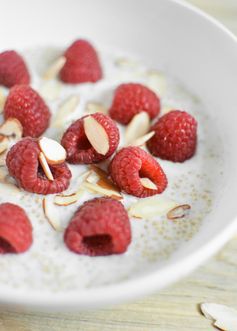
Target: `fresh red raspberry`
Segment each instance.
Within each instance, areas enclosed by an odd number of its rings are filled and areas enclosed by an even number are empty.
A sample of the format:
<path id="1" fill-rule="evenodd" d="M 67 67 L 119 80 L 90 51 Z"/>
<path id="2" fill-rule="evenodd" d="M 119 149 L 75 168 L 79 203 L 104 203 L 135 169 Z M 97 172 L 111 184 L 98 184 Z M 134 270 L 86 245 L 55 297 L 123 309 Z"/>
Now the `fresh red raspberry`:
<path id="1" fill-rule="evenodd" d="M 110 173 L 111 177 L 114 182 L 120 189 L 129 194 L 142 198 L 150 196 L 161 193 L 164 191 L 167 185 L 167 179 L 165 174 L 158 162 L 149 154 L 140 148 L 138 147 L 125 147 L 120 150 L 114 157 L 110 164 Z M 157 189 L 150 189 L 146 188 L 142 185 L 140 179 L 143 178 L 147 178 L 151 180 L 157 187 Z"/>
<path id="2" fill-rule="evenodd" d="M 12 50 L 8 51 L 7 51 L 0 53 L 0 85 L 3 85 L 9 88 L 17 84 L 29 84 L 30 82 L 30 76 L 26 65 L 22 57 L 16 52 Z"/>
<path id="3" fill-rule="evenodd" d="M 14 145 L 10 150 L 7 155 L 6 162 L 10 175 L 15 178 L 19 186 L 27 191 L 44 195 L 49 194 L 58 193 L 63 191 L 68 188 L 70 183 L 71 173 L 68 167 L 65 162 L 57 165 L 49 165 L 54 178 L 53 182 L 47 179 L 41 166 L 38 159 L 40 150 L 37 140 L 30 137 L 26 137 Z"/>
<path id="4" fill-rule="evenodd" d="M 84 40 L 76 40 L 66 51 L 64 54 L 66 58 L 66 62 L 60 72 L 60 77 L 63 82 L 73 84 L 89 82 L 96 82 L 102 78 L 102 71 L 98 56 L 94 48 L 88 41 Z"/>
<path id="5" fill-rule="evenodd" d="M 22 208 L 17 205 L 10 203 L 2 203 L 0 206 L 0 254 L 11 253 L 20 253 L 24 252 L 29 249 L 31 245 L 33 240 L 32 235 L 32 227 L 29 219 L 25 212 Z"/>
<path id="6" fill-rule="evenodd" d="M 194 155 L 196 149 L 197 137 L 197 123 L 195 119 L 189 114 L 183 111 L 174 110 L 164 115 L 151 127 L 151 131 L 155 131 L 155 135 L 147 142 L 147 146 L 150 152 L 155 156 L 168 160 L 176 162 L 183 162 L 190 158 Z"/>
<path id="7" fill-rule="evenodd" d="M 115 254 L 119 254 L 125 252 L 131 241 L 131 229 L 129 219 L 127 212 L 121 203 L 113 199 L 104 197 L 102 198 L 96 198 L 86 202 L 77 210 L 68 226 L 64 235 L 64 241 L 69 249 L 79 254 L 83 254 L 93 256 L 97 256 Z"/>
<path id="8" fill-rule="evenodd" d="M 96 113 L 94 114 L 85 116 L 81 118 L 76 121 L 67 129 L 62 138 L 61 143 L 67 152 L 67 162 L 75 164 L 86 164 L 97 163 L 110 157 L 115 151 L 119 143 L 119 131 L 114 121 L 108 116 L 101 113 Z M 91 116 L 102 125 L 108 135 L 110 148 L 106 155 L 99 154 L 92 146 L 88 140 L 85 134 L 83 121 L 87 116 Z"/>
<path id="9" fill-rule="evenodd" d="M 140 84 L 130 83 L 122 84 L 118 86 L 115 92 L 111 108 L 110 107 L 109 113 L 112 118 L 122 124 L 128 124 L 136 114 L 142 111 L 146 111 L 152 119 L 158 115 L 160 111 L 160 101 L 157 95 L 152 91 L 148 88 Z"/>
<path id="10" fill-rule="evenodd" d="M 25 136 L 38 137 L 46 130 L 49 125 L 50 118 L 51 114 L 47 106 L 44 101 L 39 94 L 28 85 L 16 85 L 11 89 L 6 101 L 4 108 L 4 115 L 5 119 L 10 118 L 17 118 L 21 123 L 23 127 L 23 135 Z"/>

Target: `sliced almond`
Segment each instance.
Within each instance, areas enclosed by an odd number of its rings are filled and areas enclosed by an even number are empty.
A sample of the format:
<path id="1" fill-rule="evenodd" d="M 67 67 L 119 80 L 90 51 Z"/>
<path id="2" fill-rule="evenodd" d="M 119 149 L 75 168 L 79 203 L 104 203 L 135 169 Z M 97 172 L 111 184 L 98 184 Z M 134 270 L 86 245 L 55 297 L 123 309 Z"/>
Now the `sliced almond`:
<path id="1" fill-rule="evenodd" d="M 87 176 L 86 181 L 90 183 L 97 183 L 99 180 L 100 179 L 98 175 L 93 171 L 91 171 L 91 173 Z"/>
<path id="2" fill-rule="evenodd" d="M 63 123 L 64 125 L 65 121 L 68 117 L 70 115 L 75 111 L 80 101 L 80 100 L 79 96 L 75 95 L 73 95 L 69 97 L 60 105 L 58 110 L 55 116 L 55 118 L 53 122 L 53 126 L 56 127 L 60 127 Z"/>
<path id="3" fill-rule="evenodd" d="M 0 154 L 4 152 L 8 149 L 9 145 L 9 139 L 5 136 L 0 135 Z"/>
<path id="4" fill-rule="evenodd" d="M 0 181 L 3 182 L 5 181 L 8 175 L 8 171 L 6 167 L 0 167 Z"/>
<path id="5" fill-rule="evenodd" d="M 148 178 L 140 178 L 140 181 L 142 185 L 146 188 L 154 190 L 157 190 L 157 186 Z"/>
<path id="6" fill-rule="evenodd" d="M 16 139 L 20 139 L 22 137 L 23 133 L 23 128 L 20 122 L 15 118 L 8 118 L 0 127 L 0 134 L 7 137 L 11 137 Z"/>
<path id="7" fill-rule="evenodd" d="M 58 216 L 57 218 L 57 214 L 55 211 L 55 207 L 54 209 L 53 204 L 49 196 L 44 198 L 43 197 L 42 204 L 43 210 L 46 218 L 53 229 L 57 231 L 61 231 L 63 230 L 61 226 L 60 227 L 60 222 Z"/>
<path id="8" fill-rule="evenodd" d="M 95 193 L 111 197 L 112 198 L 119 200 L 122 200 L 123 198 L 121 194 L 116 191 L 104 188 L 97 184 L 85 182 L 83 185 L 85 188 L 94 193 Z"/>
<path id="9" fill-rule="evenodd" d="M 173 220 L 183 218 L 186 216 L 191 208 L 191 206 L 187 204 L 182 204 L 184 205 L 180 205 L 176 206 L 170 210 L 168 211 L 167 216 L 168 219 Z"/>
<path id="10" fill-rule="evenodd" d="M 178 205 L 177 204 L 176 202 L 167 198 L 159 196 L 154 196 L 146 198 L 145 198 L 131 205 L 129 209 L 129 214 L 134 217 L 146 219 L 151 219 L 158 216 L 164 216 L 171 209 Z"/>
<path id="11" fill-rule="evenodd" d="M 55 180 L 54 179 L 53 175 L 48 164 L 46 159 L 44 155 L 44 153 L 40 152 L 39 155 L 39 161 L 47 178 L 51 181 Z"/>
<path id="12" fill-rule="evenodd" d="M 75 203 L 79 200 L 81 196 L 84 191 L 82 189 L 77 192 L 67 195 L 56 195 L 54 199 L 54 203 L 59 206 L 67 206 Z"/>
<path id="13" fill-rule="evenodd" d="M 0 113 L 4 112 L 3 111 L 6 99 L 6 98 L 2 89 L 0 87 Z"/>
<path id="14" fill-rule="evenodd" d="M 100 168 L 94 165 L 91 165 L 91 167 L 92 171 L 96 173 L 99 178 L 99 180 L 95 183 L 98 185 L 102 187 L 103 188 L 117 192 L 119 194 L 120 194 L 120 190 L 109 178 L 109 174 Z"/>
<path id="15" fill-rule="evenodd" d="M 96 120 L 91 116 L 89 116 L 84 119 L 84 128 L 86 136 L 90 143 L 93 147 L 99 154 L 106 155 L 106 154 L 109 150 L 109 138 L 103 126 Z"/>
<path id="16" fill-rule="evenodd" d="M 126 128 L 125 133 L 125 140 L 126 144 L 129 144 L 138 138 L 142 136 L 148 132 L 150 125 L 150 119 L 148 113 L 144 111 L 141 112 L 135 115 Z"/>
<path id="17" fill-rule="evenodd" d="M 93 102 L 88 102 L 86 105 L 85 111 L 90 114 L 96 113 L 98 112 L 106 114 L 107 112 L 107 108 L 103 105 L 99 103 Z"/>
<path id="18" fill-rule="evenodd" d="M 130 146 L 142 146 L 154 136 L 155 132 L 156 131 L 152 131 L 148 133 L 143 136 L 142 136 L 138 138 L 132 142 L 131 141 Z"/>
<path id="19" fill-rule="evenodd" d="M 39 146 L 47 161 L 47 163 L 51 165 L 63 163 L 66 159 L 66 151 L 61 144 L 60 144 L 56 141 L 52 139 L 50 139 L 46 137 L 43 137 L 39 139 Z"/>
<path id="20" fill-rule="evenodd" d="M 53 62 L 45 72 L 43 76 L 44 79 L 48 80 L 56 78 L 60 71 L 62 69 L 66 62 L 66 57 L 62 56 L 61 56 Z"/>
<path id="21" fill-rule="evenodd" d="M 160 72 L 155 70 L 149 70 L 147 73 L 147 86 L 160 96 L 164 96 L 166 92 L 167 88 L 167 84 L 166 79 L 163 73 Z"/>
<path id="22" fill-rule="evenodd" d="M 5 166 L 6 165 L 6 161 L 7 151 L 6 151 L 0 154 L 0 166 Z"/>
<path id="23" fill-rule="evenodd" d="M 213 303 L 204 303 L 200 305 L 200 308 L 205 317 L 211 320 L 216 322 L 213 324 L 222 330 L 227 331 L 237 331 L 237 311 L 234 309 L 227 306 Z"/>
<path id="24" fill-rule="evenodd" d="M 40 87 L 39 92 L 41 96 L 45 99 L 50 101 L 54 101 L 58 99 L 60 95 L 62 85 L 57 81 L 53 81 L 51 80 L 49 81 L 44 81 Z"/>

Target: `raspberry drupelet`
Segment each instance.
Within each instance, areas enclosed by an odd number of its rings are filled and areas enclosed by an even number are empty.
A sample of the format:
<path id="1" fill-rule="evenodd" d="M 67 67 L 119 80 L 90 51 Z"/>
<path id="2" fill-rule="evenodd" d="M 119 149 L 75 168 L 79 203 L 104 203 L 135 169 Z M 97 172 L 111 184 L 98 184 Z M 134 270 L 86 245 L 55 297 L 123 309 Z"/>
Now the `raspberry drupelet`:
<path id="1" fill-rule="evenodd" d="M 28 70 L 26 64 L 23 59 L 18 53 L 13 50 L 11 50 L 0 53 L 0 85 L 4 85 L 6 87 L 10 88 L 17 84 L 29 84 L 30 82 L 30 75 Z"/>
<path id="2" fill-rule="evenodd" d="M 32 226 L 30 221 L 27 215 L 23 209 L 17 205 L 10 203 L 2 203 L 0 206 L 0 254 L 13 253 L 21 253 L 27 251 L 31 245 L 33 240 L 32 233 Z"/>
<path id="3" fill-rule="evenodd" d="M 114 121 L 108 116 L 101 113 L 96 113 L 91 115 L 85 116 L 81 118 L 76 121 L 67 129 L 62 138 L 61 145 L 66 149 L 67 153 L 67 162 L 75 164 L 86 164 L 97 163 L 106 159 L 112 155 L 115 151 L 119 143 L 119 131 Z M 98 153 L 93 147 L 90 143 L 85 133 L 84 126 L 84 119 L 89 116 L 92 116 L 105 130 L 108 136 L 109 144 L 109 148 L 108 152 L 104 155 Z"/>
<path id="4" fill-rule="evenodd" d="M 77 210 L 67 228 L 64 235 L 64 241 L 68 248 L 76 253 L 93 256 L 98 256 L 124 253 L 131 241 L 131 230 L 129 218 L 127 212 L 121 203 L 111 198 L 102 197 L 87 201 Z"/>
<path id="5" fill-rule="evenodd" d="M 115 120 L 120 123 L 125 125 L 129 123 L 136 114 L 142 111 L 147 112 L 151 119 L 155 118 L 159 114 L 160 110 L 160 99 L 155 93 L 145 86 L 137 83 L 127 83 L 125 84 L 120 84 L 115 91 L 113 101 L 109 111 L 109 115 Z"/>
<path id="6" fill-rule="evenodd" d="M 21 123 L 23 128 L 23 135 L 25 136 L 38 137 L 48 128 L 51 114 L 47 106 L 44 101 L 38 93 L 28 85 L 16 85 L 11 88 L 4 107 L 4 115 L 5 119 L 10 118 L 14 118 L 18 119 Z"/>
<path id="7" fill-rule="evenodd" d="M 10 150 L 7 155 L 6 162 L 10 175 L 14 178 L 20 187 L 27 191 L 44 195 L 49 194 L 58 193 L 63 191 L 67 189 L 70 183 L 71 173 L 66 163 L 64 162 L 60 164 L 56 165 L 50 165 L 50 169 L 53 175 L 54 179 L 53 181 L 48 180 L 45 175 L 43 171 L 39 162 L 39 158 L 40 150 L 37 140 L 30 137 L 26 137 L 14 145 Z"/>
<path id="8" fill-rule="evenodd" d="M 174 110 L 164 115 L 151 127 L 150 131 L 155 131 L 155 135 L 147 142 L 147 146 L 150 152 L 155 156 L 159 157 L 163 159 L 168 160 L 175 162 L 183 162 L 191 157 L 195 154 L 197 142 L 197 122 L 194 117 L 184 111 Z"/>
<path id="9" fill-rule="evenodd" d="M 109 168 L 111 177 L 114 182 L 120 189 L 129 194 L 142 198 L 150 196 L 161 193 L 164 191 L 167 185 L 167 179 L 165 174 L 158 162 L 149 154 L 145 151 L 138 147 L 125 147 L 120 150 L 114 157 L 111 162 Z M 141 178 L 148 178 L 156 185 L 157 189 L 152 189 L 144 187 L 141 182 Z"/>
<path id="10" fill-rule="evenodd" d="M 66 59 L 66 62 L 60 72 L 60 77 L 63 82 L 73 84 L 83 83 L 90 82 L 96 82 L 102 78 L 102 71 L 98 56 L 94 48 L 88 41 L 84 40 L 77 40 L 65 51 L 64 55 Z"/>

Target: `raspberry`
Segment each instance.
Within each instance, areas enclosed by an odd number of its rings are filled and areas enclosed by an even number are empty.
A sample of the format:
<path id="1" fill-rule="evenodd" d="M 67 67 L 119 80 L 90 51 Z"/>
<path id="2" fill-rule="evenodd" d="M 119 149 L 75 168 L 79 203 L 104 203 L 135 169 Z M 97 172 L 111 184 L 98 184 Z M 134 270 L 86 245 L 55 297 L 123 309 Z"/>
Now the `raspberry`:
<path id="1" fill-rule="evenodd" d="M 75 164 L 86 164 L 97 163 L 101 161 L 106 159 L 113 154 L 117 147 L 119 142 L 119 131 L 116 125 L 112 119 L 106 115 L 99 113 L 94 114 L 90 115 L 102 125 L 108 135 L 110 148 L 106 155 L 99 154 L 92 146 L 88 140 L 85 134 L 83 122 L 83 119 L 88 116 L 88 115 L 81 118 L 74 122 L 67 130 L 63 135 L 61 143 L 67 151 L 67 162 Z"/>
<path id="2" fill-rule="evenodd" d="M 32 235 L 32 227 L 30 221 L 25 212 L 22 208 L 14 204 L 10 203 L 2 203 L 0 206 L 0 254 L 11 253 L 20 253 L 24 252 L 29 249 L 31 245 L 33 240 Z"/>
<path id="3" fill-rule="evenodd" d="M 36 140 L 30 137 L 26 137 L 14 145 L 10 150 L 7 155 L 6 162 L 10 175 L 15 178 L 19 186 L 27 191 L 44 195 L 49 194 L 58 193 L 63 191 L 68 188 L 70 181 L 71 173 L 68 167 L 65 162 L 61 164 L 55 165 L 50 165 L 50 168 L 53 175 L 54 179 L 53 181 L 48 180 L 45 175 L 39 163 L 38 158 L 40 151 L 39 145 Z"/>
<path id="4" fill-rule="evenodd" d="M 27 85 L 16 85 L 11 89 L 6 101 L 4 108 L 4 115 L 5 119 L 10 117 L 17 118 L 21 123 L 23 127 L 23 136 L 39 137 L 46 129 L 49 125 L 50 118 L 51 114 L 47 106 L 44 101 L 37 92 Z"/>
<path id="5" fill-rule="evenodd" d="M 131 228 L 127 212 L 121 203 L 110 198 L 106 198 L 96 198 L 86 202 L 77 210 L 68 226 L 64 235 L 64 240 L 69 249 L 79 254 L 94 256 L 116 254 L 124 253 L 131 241 Z"/>
<path id="6" fill-rule="evenodd" d="M 147 142 L 147 146 L 150 152 L 154 155 L 164 159 L 176 162 L 183 162 L 190 158 L 194 155 L 196 149 L 197 135 L 197 123 L 195 119 L 189 114 L 183 111 L 174 110 L 162 116 L 151 128 L 151 131 L 155 131 L 155 135 Z"/>
<path id="7" fill-rule="evenodd" d="M 166 176 L 158 162 L 149 154 L 140 148 L 138 147 L 127 147 L 121 149 L 114 157 L 110 164 L 110 174 L 112 179 L 117 186 L 122 190 L 129 194 L 142 198 L 150 196 L 161 193 L 164 191 L 167 185 L 167 180 Z M 157 189 L 149 189 L 144 187 L 141 183 L 140 178 L 149 178 L 157 187 Z"/>
<path id="8" fill-rule="evenodd" d="M 160 101 L 156 94 L 148 88 L 140 84 L 129 83 L 127 84 L 122 84 L 116 89 L 112 105 L 109 111 L 110 116 L 115 120 L 122 124 L 128 124 L 136 114 L 142 111 L 146 111 L 149 115 L 151 119 L 152 119 L 158 115 L 160 111 Z"/>
<path id="9" fill-rule="evenodd" d="M 66 62 L 60 72 L 60 77 L 63 82 L 73 84 L 89 82 L 96 82 L 102 78 L 102 70 L 100 64 L 99 59 L 95 50 L 89 42 L 85 40 L 76 40 L 66 51 L 64 55 L 66 58 Z"/>
<path id="10" fill-rule="evenodd" d="M 0 85 L 3 85 L 9 88 L 17 84 L 29 84 L 30 82 L 30 76 L 26 65 L 22 57 L 16 52 L 12 50 L 10 51 L 6 51 L 2 53 L 0 53 Z"/>

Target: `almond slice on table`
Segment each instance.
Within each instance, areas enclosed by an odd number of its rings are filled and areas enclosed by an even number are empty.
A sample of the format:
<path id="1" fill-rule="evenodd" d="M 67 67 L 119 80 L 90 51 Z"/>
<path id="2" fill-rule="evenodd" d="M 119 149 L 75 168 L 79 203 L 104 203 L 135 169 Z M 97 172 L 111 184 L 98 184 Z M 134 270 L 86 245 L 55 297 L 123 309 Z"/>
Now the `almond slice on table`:
<path id="1" fill-rule="evenodd" d="M 189 212 L 191 208 L 191 206 L 187 204 L 182 204 L 184 205 L 180 205 L 176 206 L 170 210 L 168 211 L 167 216 L 168 219 L 173 220 L 183 218 L 188 215 Z"/>
<path id="2" fill-rule="evenodd" d="M 153 218 L 157 216 L 164 216 L 171 209 L 178 205 L 177 202 L 167 198 L 159 196 L 154 196 L 146 198 L 145 198 L 134 203 L 130 206 L 129 211 L 129 215 L 138 218 L 149 219 Z"/>
<path id="3" fill-rule="evenodd" d="M 142 136 L 148 132 L 150 125 L 150 118 L 147 112 L 143 111 L 135 115 L 127 126 L 125 132 L 125 141 L 127 145 L 129 144 L 138 138 Z"/>
<path id="4" fill-rule="evenodd" d="M 206 318 L 215 322 L 214 325 L 215 326 L 222 330 L 227 331 L 237 331 L 237 310 L 234 309 L 224 305 L 212 303 L 204 303 L 200 305 L 200 308 L 203 314 Z"/>
<path id="5" fill-rule="evenodd" d="M 90 143 L 93 147 L 99 154 L 106 155 L 109 150 L 109 138 L 103 126 L 96 120 L 91 116 L 89 116 L 84 119 L 84 128 L 86 136 Z"/>
<path id="6" fill-rule="evenodd" d="M 6 98 L 2 89 L 0 87 L 0 113 L 4 112 L 3 111 L 6 99 Z"/>
<path id="7" fill-rule="evenodd" d="M 8 118 L 0 127 L 0 135 L 2 135 L 7 137 L 11 137 L 17 139 L 18 139 L 22 138 L 23 132 L 23 128 L 20 122 L 15 118 Z"/>
<path id="8" fill-rule="evenodd" d="M 166 92 L 167 88 L 167 83 L 164 74 L 156 70 L 150 70 L 146 73 L 147 79 L 147 83 L 146 85 L 157 94 L 159 95 L 157 96 L 164 96 Z"/>
<path id="9" fill-rule="evenodd" d="M 107 108 L 103 105 L 99 103 L 95 102 L 88 102 L 86 105 L 85 111 L 88 113 L 92 114 L 95 113 L 100 112 L 106 114 L 107 112 Z"/>
<path id="10" fill-rule="evenodd" d="M 52 165 L 59 164 L 63 163 L 66 159 L 66 151 L 61 144 L 54 140 L 46 137 L 43 137 L 39 139 L 38 143 L 41 151 L 44 155 L 46 159 L 48 164 Z"/>
<path id="11" fill-rule="evenodd" d="M 79 200 L 81 196 L 84 192 L 84 191 L 85 190 L 81 189 L 74 193 L 67 195 L 56 195 L 54 199 L 54 204 L 58 205 L 59 206 L 67 206 L 75 203 Z"/>
<path id="12" fill-rule="evenodd" d="M 66 62 L 66 57 L 62 56 L 61 56 L 53 62 L 45 72 L 43 75 L 43 78 L 47 80 L 53 79 L 56 78 L 60 71 L 62 69 Z"/>
<path id="13" fill-rule="evenodd" d="M 60 105 L 55 117 L 53 124 L 54 127 L 59 127 L 63 124 L 64 124 L 67 117 L 75 111 L 80 101 L 80 97 L 77 95 L 72 95 L 62 102 L 62 104 Z"/>
<path id="14" fill-rule="evenodd" d="M 121 194 L 116 191 L 109 189 L 104 188 L 97 184 L 86 182 L 83 185 L 85 188 L 94 193 L 95 193 L 107 196 L 113 198 L 117 200 L 122 200 L 123 198 Z"/>
<path id="15" fill-rule="evenodd" d="M 43 197 L 42 204 L 43 210 L 46 218 L 53 229 L 57 231 L 61 231 L 63 230 L 61 226 L 60 227 L 60 222 L 57 214 L 54 207 L 50 197 L 48 196 L 44 198 Z"/>
<path id="16" fill-rule="evenodd" d="M 143 187 L 144 186 L 146 188 L 154 190 L 157 190 L 157 186 L 148 178 L 140 178 L 140 181 Z"/>
<path id="17" fill-rule="evenodd" d="M 9 140 L 6 136 L 0 135 L 0 154 L 4 152 L 8 149 L 9 145 Z"/>
<path id="18" fill-rule="evenodd" d="M 39 155 L 39 161 L 47 178 L 51 181 L 55 180 L 54 179 L 53 175 L 48 164 L 46 159 L 44 155 L 44 153 L 40 152 Z"/>

